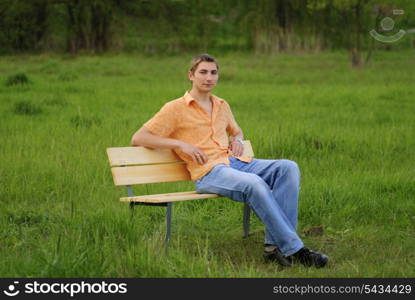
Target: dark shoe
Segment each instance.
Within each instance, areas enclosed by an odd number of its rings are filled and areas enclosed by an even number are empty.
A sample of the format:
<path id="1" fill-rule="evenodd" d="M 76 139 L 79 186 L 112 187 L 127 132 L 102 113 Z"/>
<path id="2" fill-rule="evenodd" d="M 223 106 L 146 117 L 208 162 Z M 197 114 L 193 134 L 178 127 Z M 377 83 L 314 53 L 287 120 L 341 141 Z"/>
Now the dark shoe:
<path id="1" fill-rule="evenodd" d="M 298 262 L 308 267 L 313 266 L 320 268 L 324 267 L 327 263 L 329 259 L 327 255 L 317 252 L 315 252 L 309 249 L 304 247 L 297 252 L 291 256 L 293 260 Z"/>
<path id="2" fill-rule="evenodd" d="M 265 245 L 264 252 L 264 259 L 269 261 L 273 261 L 283 266 L 290 266 L 292 265 L 292 261 L 291 257 L 285 257 L 281 252 L 277 246 L 273 245 Z"/>

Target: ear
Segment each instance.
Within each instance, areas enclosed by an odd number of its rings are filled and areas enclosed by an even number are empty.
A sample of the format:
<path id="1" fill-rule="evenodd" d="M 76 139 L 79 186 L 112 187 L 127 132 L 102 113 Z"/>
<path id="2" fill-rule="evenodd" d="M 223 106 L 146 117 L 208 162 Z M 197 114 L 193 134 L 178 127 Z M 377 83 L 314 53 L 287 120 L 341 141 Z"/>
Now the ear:
<path id="1" fill-rule="evenodd" d="M 192 81 L 194 77 L 194 73 L 193 75 L 192 71 L 189 70 L 188 73 L 188 77 L 190 81 Z"/>

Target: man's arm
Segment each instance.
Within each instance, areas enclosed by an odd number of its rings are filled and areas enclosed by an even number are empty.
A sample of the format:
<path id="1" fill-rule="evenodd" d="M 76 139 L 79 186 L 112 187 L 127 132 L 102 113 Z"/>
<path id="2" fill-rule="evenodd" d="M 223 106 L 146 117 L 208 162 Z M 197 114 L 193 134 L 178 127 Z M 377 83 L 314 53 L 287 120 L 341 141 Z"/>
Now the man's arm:
<path id="1" fill-rule="evenodd" d="M 242 130 L 237 123 L 234 117 L 230 107 L 228 103 L 225 100 L 225 108 L 228 112 L 229 120 L 228 119 L 228 124 L 226 130 L 229 134 L 231 137 L 229 148 L 236 157 L 241 156 L 243 153 L 243 132 Z"/>
<path id="2" fill-rule="evenodd" d="M 170 138 L 166 138 L 155 135 L 149 130 L 143 126 L 132 136 L 131 143 L 134 146 L 142 146 L 150 148 L 173 149 L 177 149 L 187 154 L 192 158 L 195 163 L 203 164 L 207 162 L 208 158 L 201 149 L 190 144 L 174 139 Z"/>
<path id="3" fill-rule="evenodd" d="M 150 130 L 143 126 L 132 136 L 131 143 L 134 146 L 142 146 L 150 148 L 176 149 L 180 148 L 180 141 L 173 139 L 169 138 L 165 138 L 152 134 Z"/>
<path id="4" fill-rule="evenodd" d="M 243 134 L 242 130 L 238 125 L 237 130 L 237 134 L 233 136 L 232 136 L 230 145 L 229 147 L 234 155 L 237 157 L 242 155 L 244 150 L 242 140 L 243 142 Z"/>
<path id="5" fill-rule="evenodd" d="M 239 131 L 236 135 L 232 136 L 232 141 L 238 140 L 238 139 L 243 141 L 243 133 L 241 129 L 239 129 Z"/>

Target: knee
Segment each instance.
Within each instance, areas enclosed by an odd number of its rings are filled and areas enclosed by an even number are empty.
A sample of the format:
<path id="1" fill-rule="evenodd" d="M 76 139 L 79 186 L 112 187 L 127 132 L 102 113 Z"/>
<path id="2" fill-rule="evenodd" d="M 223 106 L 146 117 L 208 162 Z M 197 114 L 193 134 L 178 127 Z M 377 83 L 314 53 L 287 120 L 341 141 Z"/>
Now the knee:
<path id="1" fill-rule="evenodd" d="M 241 181 L 241 183 L 243 186 L 244 187 L 243 190 L 247 192 L 248 191 L 252 192 L 253 191 L 258 191 L 262 189 L 267 187 L 267 185 L 265 181 L 259 176 L 255 174 L 251 173 L 247 173 Z"/>
<path id="2" fill-rule="evenodd" d="M 300 170 L 298 165 L 296 162 L 289 160 L 282 160 L 281 165 L 281 169 L 282 173 L 287 175 L 289 176 L 300 177 Z"/>
<path id="3" fill-rule="evenodd" d="M 262 185 L 265 183 L 266 184 L 264 180 L 259 176 L 253 173 L 243 173 L 243 175 L 238 178 L 238 182 L 244 189 L 247 188 L 251 189 Z"/>

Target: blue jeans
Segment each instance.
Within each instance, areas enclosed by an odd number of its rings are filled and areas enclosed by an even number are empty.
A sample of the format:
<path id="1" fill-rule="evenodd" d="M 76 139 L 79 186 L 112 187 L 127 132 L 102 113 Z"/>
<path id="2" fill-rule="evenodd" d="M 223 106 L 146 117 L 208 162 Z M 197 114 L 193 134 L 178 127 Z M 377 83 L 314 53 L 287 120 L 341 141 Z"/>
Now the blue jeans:
<path id="1" fill-rule="evenodd" d="M 250 207 L 265 225 L 265 243 L 270 244 L 277 245 L 282 253 L 286 256 L 292 255 L 305 246 L 296 232 L 298 209 L 298 200 L 300 180 L 300 174 L 298 166 L 295 162 L 288 160 L 272 160 L 254 159 L 248 163 L 239 160 L 235 158 L 230 157 L 230 166 L 222 164 L 217 165 L 207 174 L 201 178 L 195 181 L 196 189 L 198 193 L 213 193 L 221 195 L 240 202 L 248 203 Z"/>

